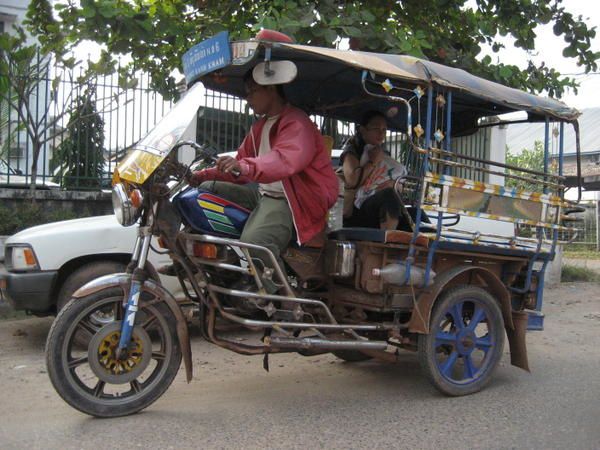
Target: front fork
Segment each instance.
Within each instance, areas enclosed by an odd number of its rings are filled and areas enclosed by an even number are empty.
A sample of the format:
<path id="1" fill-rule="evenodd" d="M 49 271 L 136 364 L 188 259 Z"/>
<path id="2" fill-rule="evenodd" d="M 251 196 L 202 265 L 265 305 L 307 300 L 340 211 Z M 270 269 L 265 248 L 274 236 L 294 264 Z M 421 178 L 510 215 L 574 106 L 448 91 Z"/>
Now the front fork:
<path id="1" fill-rule="evenodd" d="M 123 359 L 127 357 L 127 349 L 130 342 L 135 322 L 136 314 L 138 310 L 138 306 L 141 289 L 146 277 L 145 270 L 144 270 L 149 250 L 152 237 L 149 226 L 141 226 L 138 230 L 138 234 L 135 245 L 132 258 L 132 263 L 136 265 L 133 274 L 128 297 L 121 325 L 121 333 L 116 355 L 118 359 Z"/>

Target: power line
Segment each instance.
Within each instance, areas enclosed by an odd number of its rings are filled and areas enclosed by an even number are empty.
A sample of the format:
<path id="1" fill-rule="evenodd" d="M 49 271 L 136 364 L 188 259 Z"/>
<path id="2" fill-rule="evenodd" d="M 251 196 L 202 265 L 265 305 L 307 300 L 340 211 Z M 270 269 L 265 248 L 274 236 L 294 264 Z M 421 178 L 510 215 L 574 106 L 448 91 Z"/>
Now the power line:
<path id="1" fill-rule="evenodd" d="M 561 73 L 561 75 L 566 76 L 581 76 L 596 75 L 600 75 L 600 72 L 582 72 L 578 73 Z"/>

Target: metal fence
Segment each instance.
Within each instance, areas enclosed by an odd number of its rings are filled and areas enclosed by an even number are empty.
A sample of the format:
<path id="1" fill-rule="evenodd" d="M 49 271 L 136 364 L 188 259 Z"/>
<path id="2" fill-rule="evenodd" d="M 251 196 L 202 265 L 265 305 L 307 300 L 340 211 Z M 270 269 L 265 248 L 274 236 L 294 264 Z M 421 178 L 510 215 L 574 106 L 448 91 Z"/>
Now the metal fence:
<path id="1" fill-rule="evenodd" d="M 64 69 L 52 63 L 45 72 L 40 73 L 34 84 L 34 93 L 29 100 L 28 110 L 33 120 L 41 123 L 42 137 L 47 141 L 40 150 L 36 185 L 40 188 L 59 187 L 77 190 L 96 190 L 109 186 L 112 172 L 117 162 L 131 145 L 140 139 L 168 112 L 172 104 L 150 88 L 150 76 L 145 74 L 137 74 L 135 85 L 125 88 L 120 87 L 117 74 L 95 78 L 83 82 L 83 69 Z M 3 144 L 0 165 L 0 186 L 19 187 L 31 183 L 31 168 L 33 160 L 32 142 L 21 117 L 17 112 L 4 104 L 1 109 L 8 112 L 9 126 L 3 128 L 0 139 Z M 74 127 L 78 101 L 87 95 L 95 110 L 93 125 L 77 129 Z M 64 150 L 70 139 L 77 151 L 69 155 Z M 92 116 L 87 108 L 83 121 L 78 121 L 80 125 Z M 38 58 L 38 68 L 45 64 Z M 15 94 L 8 90 L 8 96 Z"/>
<path id="2" fill-rule="evenodd" d="M 47 73 L 37 81 L 35 98 L 31 99 L 36 117 L 42 117 L 46 109 L 51 113 L 46 116 L 47 134 L 51 138 L 42 148 L 38 161 L 38 187 L 47 187 L 53 183 L 65 189 L 86 190 L 95 190 L 109 187 L 111 175 L 117 163 L 130 147 L 148 132 L 171 108 L 172 104 L 150 88 L 150 77 L 144 73 L 138 75 L 134 86 L 125 89 L 119 86 L 117 74 L 96 78 L 84 83 L 79 82 L 84 75 L 82 69 L 64 70 L 52 64 Z M 196 138 L 199 143 L 208 143 L 221 152 L 235 150 L 254 121 L 245 100 L 206 90 L 204 103 L 197 113 Z M 23 130 L 19 131 L 23 123 L 14 111 L 10 111 L 11 125 L 2 141 L 12 141 L 9 149 L 1 158 L 6 162 L 0 165 L 0 186 L 30 183 L 32 155 L 30 138 Z M 103 135 L 100 147 L 86 134 L 78 135 L 76 145 L 77 151 L 75 155 L 66 155 L 60 150 L 73 136 L 73 129 L 69 124 L 76 99 L 87 92 L 91 92 L 91 101 L 96 109 Z M 489 129 L 484 129 L 474 135 L 453 140 L 453 148 L 469 155 L 483 158 L 489 155 Z M 334 137 L 334 148 L 339 148 L 355 131 L 354 124 L 312 116 L 323 133 Z M 392 155 L 407 165 L 409 170 L 418 168 L 418 157 L 409 151 L 403 134 L 389 131 L 386 143 Z M 51 98 L 52 85 L 58 86 L 56 98 Z M 461 172 L 458 176 L 470 177 L 474 174 Z"/>
<path id="3" fill-rule="evenodd" d="M 572 227 L 576 233 L 565 233 L 562 239 L 568 240 L 575 236 L 568 247 L 573 250 L 595 250 L 600 251 L 600 242 L 598 242 L 598 201 L 582 202 L 579 206 L 585 207 L 585 211 L 570 215 L 578 220 L 571 223 Z"/>

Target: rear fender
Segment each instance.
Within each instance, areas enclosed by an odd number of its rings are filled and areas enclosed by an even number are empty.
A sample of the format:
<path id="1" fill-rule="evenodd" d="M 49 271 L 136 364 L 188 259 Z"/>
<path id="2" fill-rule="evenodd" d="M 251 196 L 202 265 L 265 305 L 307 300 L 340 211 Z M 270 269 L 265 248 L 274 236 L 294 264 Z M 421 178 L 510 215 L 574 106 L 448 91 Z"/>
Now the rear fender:
<path id="1" fill-rule="evenodd" d="M 170 309 L 176 319 L 177 336 L 181 347 L 186 371 L 186 378 L 189 383 L 191 381 L 193 374 L 190 339 L 186 319 L 174 297 L 162 286 L 152 279 L 148 279 L 142 284 L 142 289 L 150 293 L 156 298 L 161 299 Z M 74 298 L 80 298 L 105 290 L 118 287 L 122 289 L 125 296 L 129 292 L 129 288 L 131 283 L 131 274 L 123 273 L 102 276 L 87 283 L 76 291 L 73 295 Z"/>
<path id="2" fill-rule="evenodd" d="M 431 314 L 435 302 L 444 289 L 458 276 L 470 272 L 484 282 L 487 288 L 498 302 L 502 313 L 509 342 L 512 364 L 525 370 L 529 371 L 526 348 L 525 335 L 520 325 L 516 330 L 513 318 L 516 314 L 516 319 L 521 319 L 517 312 L 512 310 L 510 293 L 499 278 L 491 271 L 483 267 L 465 265 L 455 267 L 436 276 L 434 283 L 420 293 L 408 324 L 410 332 L 420 334 L 428 334 Z M 521 325 L 522 320 L 517 320 L 517 324 Z"/>

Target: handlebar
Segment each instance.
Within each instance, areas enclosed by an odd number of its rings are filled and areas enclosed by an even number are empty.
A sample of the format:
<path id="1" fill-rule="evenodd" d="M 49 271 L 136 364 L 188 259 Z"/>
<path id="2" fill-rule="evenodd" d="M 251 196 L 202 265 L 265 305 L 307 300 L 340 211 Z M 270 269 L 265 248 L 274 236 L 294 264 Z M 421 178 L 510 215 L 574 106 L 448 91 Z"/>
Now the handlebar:
<path id="1" fill-rule="evenodd" d="M 173 153 L 180 148 L 186 145 L 190 146 L 198 152 L 200 153 L 200 157 L 193 160 L 191 164 L 187 168 L 189 172 L 191 166 L 198 161 L 202 160 L 216 164 L 219 158 L 215 154 L 214 152 L 210 151 L 208 144 L 201 145 L 193 141 L 181 141 L 174 146 L 172 150 L 172 154 Z M 231 171 L 232 175 L 237 178 L 241 175 L 240 171 L 236 169 Z"/>

